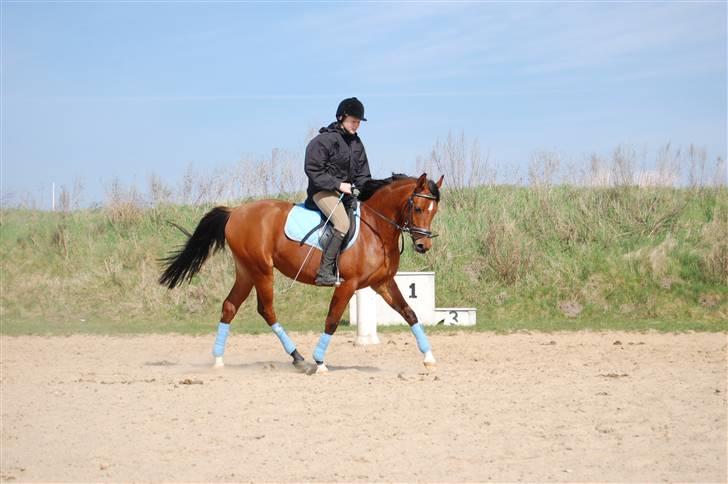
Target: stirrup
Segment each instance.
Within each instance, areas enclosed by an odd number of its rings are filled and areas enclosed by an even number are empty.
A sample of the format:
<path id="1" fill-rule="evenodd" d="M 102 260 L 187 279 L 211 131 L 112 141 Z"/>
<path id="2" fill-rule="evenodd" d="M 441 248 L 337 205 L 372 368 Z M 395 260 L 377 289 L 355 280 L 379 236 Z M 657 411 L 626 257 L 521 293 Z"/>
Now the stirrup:
<path id="1" fill-rule="evenodd" d="M 345 279 L 338 278 L 334 275 L 325 275 L 317 274 L 315 281 L 315 285 L 320 286 L 334 286 L 338 287 Z"/>

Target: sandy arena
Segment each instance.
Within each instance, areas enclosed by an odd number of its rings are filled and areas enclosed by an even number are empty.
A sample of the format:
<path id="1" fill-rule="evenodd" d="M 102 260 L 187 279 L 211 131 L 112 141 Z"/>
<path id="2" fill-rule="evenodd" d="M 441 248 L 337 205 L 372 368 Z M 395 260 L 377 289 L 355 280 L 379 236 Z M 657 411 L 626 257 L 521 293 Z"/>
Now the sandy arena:
<path id="1" fill-rule="evenodd" d="M 213 370 L 209 354 L 214 337 L 163 335 L 130 337 L 2 337 L 2 481 L 627 481 L 727 481 L 726 376 L 726 334 L 559 333 L 502 335 L 467 333 L 439 334 L 430 337 L 439 363 L 436 373 L 425 373 L 412 335 L 384 333 L 378 346 L 354 347 L 352 332 L 337 333 L 327 354 L 328 374 L 307 376 L 294 370 L 274 335 L 236 335 L 233 330 L 226 352 L 226 369 Z M 314 334 L 291 334 L 308 361 L 318 336 Z"/>

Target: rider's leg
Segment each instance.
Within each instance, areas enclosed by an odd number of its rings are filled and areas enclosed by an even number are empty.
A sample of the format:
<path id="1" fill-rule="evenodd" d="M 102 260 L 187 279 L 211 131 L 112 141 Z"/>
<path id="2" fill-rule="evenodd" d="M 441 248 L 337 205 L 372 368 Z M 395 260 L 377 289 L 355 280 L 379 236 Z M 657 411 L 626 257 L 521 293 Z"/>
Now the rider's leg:
<path id="1" fill-rule="evenodd" d="M 319 207 L 326 217 L 330 219 L 334 226 L 334 230 L 333 235 L 326 247 L 324 247 L 321 259 L 321 264 L 315 281 L 317 285 L 333 285 L 342 282 L 335 277 L 335 266 L 337 257 L 344 239 L 350 227 L 350 221 L 345 208 L 336 193 L 323 191 L 314 194 L 313 199 L 317 206 Z"/>

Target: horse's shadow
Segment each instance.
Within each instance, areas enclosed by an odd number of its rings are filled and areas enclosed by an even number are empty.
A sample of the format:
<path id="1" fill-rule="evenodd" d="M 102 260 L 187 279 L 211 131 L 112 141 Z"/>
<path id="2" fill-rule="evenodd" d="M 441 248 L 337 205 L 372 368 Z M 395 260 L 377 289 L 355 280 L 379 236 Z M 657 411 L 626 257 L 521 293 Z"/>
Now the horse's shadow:
<path id="1" fill-rule="evenodd" d="M 268 360 L 270 361 L 256 361 L 237 363 L 226 362 L 224 368 L 215 368 L 208 362 L 193 362 L 189 363 L 169 362 L 147 362 L 143 364 L 146 366 L 153 366 L 174 368 L 178 370 L 184 366 L 200 373 L 223 372 L 227 369 L 249 371 L 296 373 L 311 374 L 316 373 L 316 365 L 312 362 L 306 362 L 304 366 L 296 367 L 290 363 Z M 328 371 L 334 373 L 339 372 L 354 371 L 366 373 L 376 373 L 381 371 L 379 367 L 356 365 L 327 365 Z"/>
<path id="2" fill-rule="evenodd" d="M 351 370 L 369 373 L 374 373 L 382 371 L 379 367 L 365 366 L 356 365 L 348 366 L 333 366 L 327 365 L 328 369 L 333 372 L 340 371 L 347 371 Z"/>
<path id="3" fill-rule="evenodd" d="M 291 373 L 298 373 L 311 374 L 316 372 L 316 364 L 312 362 L 305 362 L 304 366 L 300 367 L 296 367 L 290 363 L 285 363 L 278 361 L 256 361 L 258 362 L 240 363 L 226 363 L 226 367 L 248 370 L 254 370 L 258 369 L 266 371 L 271 371 L 282 370 Z M 328 371 L 333 372 L 355 371 L 369 373 L 381 372 L 380 368 L 370 366 L 354 365 L 327 365 Z"/>

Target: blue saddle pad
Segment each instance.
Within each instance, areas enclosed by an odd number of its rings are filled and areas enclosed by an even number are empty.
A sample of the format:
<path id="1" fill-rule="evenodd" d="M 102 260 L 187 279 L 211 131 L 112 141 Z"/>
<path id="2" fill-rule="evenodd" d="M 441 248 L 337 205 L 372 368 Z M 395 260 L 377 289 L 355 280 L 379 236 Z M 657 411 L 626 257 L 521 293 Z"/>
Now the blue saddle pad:
<path id="1" fill-rule="evenodd" d="M 326 220 L 326 218 L 321 211 L 307 209 L 303 203 L 294 205 L 289 213 L 284 228 L 285 235 L 290 239 L 299 242 L 314 228 Z M 359 202 L 356 202 L 354 212 L 354 219 L 355 223 L 354 232 L 347 244 L 342 250 L 346 250 L 354 244 L 358 237 L 360 226 L 360 220 L 359 213 L 360 209 Z M 323 225 L 320 229 L 316 230 L 306 239 L 305 244 L 322 250 L 320 243 L 320 237 L 323 233 L 325 227 Z"/>

